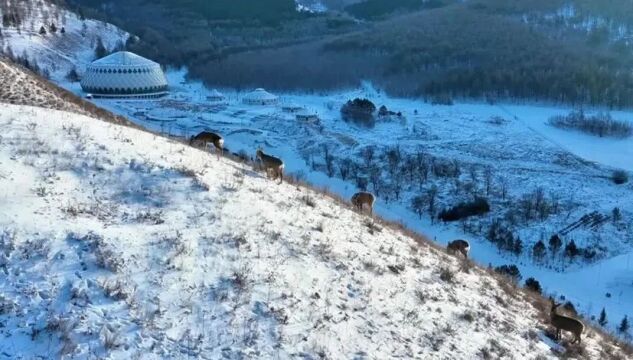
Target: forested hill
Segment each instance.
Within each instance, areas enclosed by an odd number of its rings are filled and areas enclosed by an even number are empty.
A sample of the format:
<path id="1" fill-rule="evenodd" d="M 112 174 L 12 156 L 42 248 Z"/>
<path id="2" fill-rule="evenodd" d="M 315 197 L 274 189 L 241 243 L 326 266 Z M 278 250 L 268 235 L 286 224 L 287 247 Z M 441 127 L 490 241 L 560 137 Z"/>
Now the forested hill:
<path id="1" fill-rule="evenodd" d="M 113 0 L 105 4 L 95 0 L 69 0 L 73 7 L 80 6 L 82 13 L 102 18 L 138 35 L 141 42 L 128 44 L 128 48 L 166 64 L 186 65 L 194 76 L 214 85 L 247 88 L 263 86 L 279 90 L 326 90 L 357 86 L 361 80 L 370 80 L 393 95 L 452 98 L 461 97 L 495 100 L 513 98 L 616 107 L 630 107 L 633 103 L 633 42 L 633 6 L 628 0 L 614 0 L 602 5 L 592 0 L 474 0 L 466 2 L 451 0 L 412 1 L 408 0 L 320 1 L 334 10 L 322 13 L 297 12 L 295 0 L 258 1 L 254 0 L 173 1 Z M 313 5 L 313 0 L 299 0 L 300 4 Z"/>

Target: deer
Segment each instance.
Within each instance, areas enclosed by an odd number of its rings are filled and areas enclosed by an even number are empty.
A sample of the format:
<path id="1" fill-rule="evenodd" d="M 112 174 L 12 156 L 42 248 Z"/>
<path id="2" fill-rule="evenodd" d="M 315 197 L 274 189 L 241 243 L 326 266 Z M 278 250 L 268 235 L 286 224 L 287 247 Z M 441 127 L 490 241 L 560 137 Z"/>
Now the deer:
<path id="1" fill-rule="evenodd" d="M 457 252 L 461 253 L 466 259 L 468 258 L 468 254 L 470 249 L 470 245 L 468 241 L 460 239 L 458 239 L 448 243 L 447 247 L 447 251 L 452 254 L 454 254 Z"/>
<path id="2" fill-rule="evenodd" d="M 584 324 L 580 321 L 574 318 L 562 315 L 557 314 L 556 309 L 561 305 L 555 303 L 553 299 L 550 298 L 551 303 L 550 318 L 551 323 L 556 329 L 556 335 L 555 333 L 556 340 L 560 340 L 562 336 L 561 332 L 564 330 L 571 332 L 574 336 L 574 338 L 571 343 L 581 342 L 581 335 L 584 330 Z"/>
<path id="3" fill-rule="evenodd" d="M 218 158 L 219 160 L 220 155 L 223 155 L 224 147 L 224 141 L 223 137 L 213 132 L 204 131 L 190 138 L 189 145 L 199 144 L 203 145 L 205 149 L 207 148 L 209 143 L 213 144 L 217 151 Z"/>
<path id="4" fill-rule="evenodd" d="M 261 161 L 263 165 L 267 175 L 267 177 L 270 177 L 271 170 L 274 176 L 272 180 L 280 179 L 279 185 L 283 182 L 283 178 L 284 164 L 282 160 L 276 157 L 265 154 L 261 149 L 258 149 L 256 153 L 257 158 Z"/>
<path id="5" fill-rule="evenodd" d="M 364 205 L 367 205 L 371 216 L 373 212 L 373 205 L 375 201 L 375 198 L 373 194 L 368 192 L 358 192 L 351 197 L 351 202 L 358 210 L 362 212 Z"/>

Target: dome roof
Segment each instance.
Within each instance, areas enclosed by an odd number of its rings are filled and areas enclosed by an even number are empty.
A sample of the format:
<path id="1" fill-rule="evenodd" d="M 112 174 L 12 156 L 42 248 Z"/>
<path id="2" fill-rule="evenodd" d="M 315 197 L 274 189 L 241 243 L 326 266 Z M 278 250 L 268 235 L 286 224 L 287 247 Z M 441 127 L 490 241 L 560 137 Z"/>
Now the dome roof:
<path id="1" fill-rule="evenodd" d="M 97 60 L 92 63 L 91 66 L 139 66 L 148 65 L 146 66 L 158 65 L 158 64 L 150 60 L 130 52 L 124 51 L 120 51 L 115 53 L 114 53 Z"/>
<path id="2" fill-rule="evenodd" d="M 94 95 L 113 96 L 138 96 L 152 94 L 158 94 L 166 92 L 168 85 L 164 74 L 159 64 L 132 53 L 122 51 L 107 56 L 103 58 L 99 59 L 88 65 L 81 81 L 81 85 L 83 90 Z"/>
<path id="3" fill-rule="evenodd" d="M 273 101 L 278 99 L 279 98 L 275 95 L 268 92 L 264 89 L 263 88 L 259 88 L 246 95 L 246 99 L 250 100 L 261 101 Z"/>

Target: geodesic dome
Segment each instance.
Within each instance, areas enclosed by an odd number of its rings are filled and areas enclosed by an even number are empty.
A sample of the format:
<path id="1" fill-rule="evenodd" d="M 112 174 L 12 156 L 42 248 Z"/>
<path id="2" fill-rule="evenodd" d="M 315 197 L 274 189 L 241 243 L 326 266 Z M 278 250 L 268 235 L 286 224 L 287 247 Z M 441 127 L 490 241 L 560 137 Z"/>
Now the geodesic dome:
<path id="1" fill-rule="evenodd" d="M 147 97 L 164 95 L 167 91 L 168 87 L 167 81 L 163 72 L 159 64 L 150 60 L 130 52 L 123 51 L 114 53 L 103 58 L 99 59 L 88 65 L 81 81 L 81 86 L 84 91 L 94 96 L 111 97 Z"/>
<path id="2" fill-rule="evenodd" d="M 258 88 L 245 96 L 243 99 L 243 103 L 250 105 L 276 105 L 280 99 L 275 95 L 271 94 L 262 88 Z"/>

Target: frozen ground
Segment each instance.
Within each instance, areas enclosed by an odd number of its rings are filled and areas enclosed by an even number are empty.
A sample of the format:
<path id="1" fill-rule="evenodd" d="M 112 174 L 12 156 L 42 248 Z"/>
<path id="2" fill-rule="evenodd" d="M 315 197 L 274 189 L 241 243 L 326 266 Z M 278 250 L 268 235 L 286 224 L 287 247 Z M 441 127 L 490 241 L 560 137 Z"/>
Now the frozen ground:
<path id="1" fill-rule="evenodd" d="M 462 171 L 457 181 L 438 178 L 421 184 L 418 176 L 411 182 L 405 180 L 403 193 L 397 201 L 393 195 L 379 196 L 377 211 L 384 217 L 405 223 L 408 227 L 433 237 L 442 244 L 457 237 L 466 237 L 474 243 L 474 256 L 481 264 L 518 264 L 524 279 L 533 275 L 551 293 L 563 295 L 588 316 L 595 316 L 605 306 L 613 327 L 632 310 L 627 305 L 633 302 L 633 267 L 631 263 L 633 232 L 632 184 L 617 186 L 608 179 L 615 168 L 633 169 L 632 156 L 633 140 L 602 139 L 550 127 L 546 123 L 551 115 L 567 113 L 570 109 L 543 106 L 460 103 L 453 106 L 435 106 L 418 101 L 390 98 L 366 85 L 359 90 L 335 94 L 282 94 L 282 104 L 298 104 L 318 113 L 321 120 L 319 124 L 305 124 L 297 122 L 294 115 L 282 112 L 281 107 L 255 107 L 242 105 L 240 99 L 245 94 L 223 89 L 229 100 L 229 106 L 217 106 L 206 101 L 207 90 L 200 83 L 185 81 L 184 71 L 168 73 L 173 93 L 167 98 L 156 101 L 124 101 L 94 100 L 98 105 L 127 116 L 142 126 L 169 134 L 187 136 L 208 128 L 223 133 L 227 146 L 232 152 L 244 151 L 252 156 L 256 147 L 261 146 L 284 159 L 288 171 L 318 186 L 326 187 L 346 198 L 357 190 L 354 179 L 342 181 L 336 170 L 331 178 L 325 174 L 323 145 L 335 156 L 335 169 L 340 159 L 349 158 L 361 163 L 360 151 L 369 146 L 387 149 L 397 146 L 403 154 L 423 153 L 440 161 L 458 161 Z M 486 167 L 492 170 L 490 198 L 494 209 L 488 216 L 453 225 L 432 224 L 426 212 L 421 220 L 410 207 L 411 199 L 434 185 L 439 189 L 437 208 L 441 209 L 483 193 L 483 174 Z M 557 211 L 542 219 L 519 220 L 512 227 L 523 243 L 523 253 L 518 256 L 499 249 L 485 239 L 492 219 L 506 217 L 509 211 L 516 211 L 523 198 L 533 196 L 539 187 L 543 189 L 545 197 Z M 572 240 L 579 246 L 598 251 L 594 259 L 571 261 L 560 252 L 537 261 L 531 256 L 532 245 L 539 240 L 547 241 L 551 235 L 578 221 L 581 217 L 592 212 L 604 217 L 604 222 L 595 227 L 579 227 L 562 238 L 565 244 Z M 390 110 L 403 112 L 403 117 L 380 121 L 371 129 L 340 121 L 339 109 L 342 103 L 355 96 L 368 97 L 378 105 L 386 105 Z M 617 119 L 632 120 L 633 115 L 627 112 L 612 112 Z M 611 221 L 611 212 L 616 206 L 621 210 L 622 220 Z M 383 172 L 385 184 L 392 185 L 393 178 Z M 76 84 L 63 84 L 78 93 Z M 502 188 L 506 188 L 507 198 L 501 199 Z"/>
<path id="2" fill-rule="evenodd" d="M 391 357 L 429 359 L 472 359 L 478 357 L 530 359 L 553 358 L 558 347 L 545 337 L 538 309 L 511 288 L 503 287 L 485 271 L 467 266 L 444 252 L 376 223 L 317 193 L 288 184 L 276 185 L 243 165 L 143 132 L 64 112 L 2 104 L 0 152 L 0 308 L 0 358 L 23 359 L 59 357 L 128 359 L 141 358 L 286 358 L 385 359 Z M 580 347 L 571 347 L 576 357 L 607 358 L 619 351 L 589 328 Z"/>

